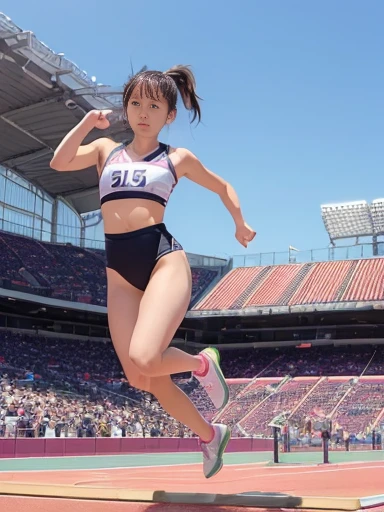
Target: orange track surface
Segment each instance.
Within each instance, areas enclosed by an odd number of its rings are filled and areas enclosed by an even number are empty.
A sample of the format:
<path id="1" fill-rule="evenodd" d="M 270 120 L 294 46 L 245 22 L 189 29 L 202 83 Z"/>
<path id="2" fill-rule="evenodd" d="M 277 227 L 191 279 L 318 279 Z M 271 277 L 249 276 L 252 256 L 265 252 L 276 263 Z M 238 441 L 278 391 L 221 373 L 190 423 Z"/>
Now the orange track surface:
<path id="1" fill-rule="evenodd" d="M 51 499 L 19 498 L 8 497 L 6 498 L 0 498 L 0 506 L 9 507 L 4 509 L 17 512 L 44 512 L 52 510 L 51 507 L 54 507 L 54 512 L 107 512 L 138 512 L 257 512 L 290 512 L 290 509 L 267 509 L 243 507 L 227 507 L 212 505 L 207 506 L 201 505 L 158 504 L 129 503 L 105 502 L 70 500 Z M 384 512 L 384 508 L 374 509 L 374 512 Z M 305 510 L 303 509 L 299 512 L 315 512 L 312 510 Z"/>
<path id="2" fill-rule="evenodd" d="M 369 462 L 358 464 L 338 464 L 326 466 L 278 466 L 264 467 L 255 464 L 226 466 L 214 479 L 207 480 L 202 476 L 201 465 L 178 466 L 173 468 L 167 467 L 112 469 L 22 472 L 8 472 L 0 473 L 0 481 L 31 483 L 65 484 L 78 486 L 115 487 L 123 487 L 127 489 L 157 489 L 178 492 L 219 493 L 237 493 L 249 491 L 279 492 L 297 495 L 316 496 L 348 496 L 361 497 L 383 493 L 383 462 Z M 0 510 L 16 510 L 20 512 L 38 512 L 54 508 L 54 512 L 84 512 L 90 510 L 96 512 L 108 510 L 108 512 L 165 512 L 165 510 L 177 512 L 199 511 L 219 512 L 230 511 L 246 512 L 256 509 L 217 506 L 153 504 L 118 502 L 103 502 L 61 499 L 18 497 L 0 497 Z M 384 512 L 382 507 L 374 512 Z"/>

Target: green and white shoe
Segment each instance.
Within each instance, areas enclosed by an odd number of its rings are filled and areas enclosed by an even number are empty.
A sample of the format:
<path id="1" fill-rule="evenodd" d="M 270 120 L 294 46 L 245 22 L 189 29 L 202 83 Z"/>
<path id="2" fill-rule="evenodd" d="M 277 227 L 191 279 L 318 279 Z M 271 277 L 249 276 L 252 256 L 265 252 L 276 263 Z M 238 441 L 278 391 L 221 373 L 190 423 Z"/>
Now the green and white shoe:
<path id="1" fill-rule="evenodd" d="M 203 376 L 193 372 L 194 377 L 200 382 L 216 408 L 220 410 L 227 405 L 229 398 L 229 390 L 220 366 L 220 355 L 217 349 L 211 347 L 203 350 L 200 354 L 208 362 L 208 371 Z"/>
<path id="2" fill-rule="evenodd" d="M 207 479 L 216 475 L 221 469 L 223 465 L 223 454 L 230 439 L 231 432 L 228 426 L 221 424 L 213 424 L 212 427 L 214 428 L 215 434 L 211 442 L 207 443 L 201 442 L 200 444 L 203 454 L 203 467 L 204 475 Z"/>

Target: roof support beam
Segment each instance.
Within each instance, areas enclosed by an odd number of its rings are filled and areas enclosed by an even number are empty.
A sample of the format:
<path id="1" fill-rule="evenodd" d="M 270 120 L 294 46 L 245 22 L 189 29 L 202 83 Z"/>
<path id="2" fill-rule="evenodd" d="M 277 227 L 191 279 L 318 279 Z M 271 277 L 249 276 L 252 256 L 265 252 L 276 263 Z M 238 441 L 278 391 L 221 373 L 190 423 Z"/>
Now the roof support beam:
<path id="1" fill-rule="evenodd" d="M 117 87 L 101 85 L 101 86 L 95 84 L 95 86 L 87 87 L 75 90 L 72 94 L 74 96 L 94 95 L 101 96 L 105 96 L 114 95 L 123 96 L 123 87 Z"/>
<path id="2" fill-rule="evenodd" d="M 0 113 L 1 117 L 11 117 L 18 114 L 27 112 L 31 110 L 55 103 L 59 102 L 63 97 L 63 93 L 61 92 L 54 97 L 51 97 L 48 99 L 41 100 L 40 102 L 34 103 L 15 109 L 11 110 L 7 110 L 6 112 Z"/>
<path id="3" fill-rule="evenodd" d="M 1 162 L 0 163 L 2 165 L 7 166 L 11 168 L 16 167 L 25 163 L 28 163 L 41 158 L 48 155 L 52 155 L 52 150 L 49 148 L 45 148 L 41 149 L 21 153 Z"/>
<path id="4" fill-rule="evenodd" d="M 16 123 L 10 120 L 5 116 L 4 115 L 0 115 L 0 119 L 4 122 L 11 126 L 15 129 L 21 132 L 34 140 L 46 148 L 47 148 L 53 152 L 53 148 L 52 148 L 43 141 L 37 137 L 27 130 L 26 130 L 20 126 Z"/>

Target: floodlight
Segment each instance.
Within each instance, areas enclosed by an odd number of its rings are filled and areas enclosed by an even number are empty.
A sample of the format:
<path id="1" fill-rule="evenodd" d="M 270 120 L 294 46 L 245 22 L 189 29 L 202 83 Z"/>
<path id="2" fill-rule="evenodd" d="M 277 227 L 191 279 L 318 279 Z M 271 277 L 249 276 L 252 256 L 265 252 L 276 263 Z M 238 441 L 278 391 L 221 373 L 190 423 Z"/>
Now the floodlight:
<path id="1" fill-rule="evenodd" d="M 322 205 L 321 208 L 323 221 L 331 240 L 346 238 L 369 236 L 373 236 L 373 225 L 369 206 L 366 201 L 355 201 L 346 203 L 328 204 Z"/>
<path id="2" fill-rule="evenodd" d="M 374 235 L 384 235 L 384 199 L 377 199 L 372 201 L 371 208 L 371 214 L 373 225 Z"/>

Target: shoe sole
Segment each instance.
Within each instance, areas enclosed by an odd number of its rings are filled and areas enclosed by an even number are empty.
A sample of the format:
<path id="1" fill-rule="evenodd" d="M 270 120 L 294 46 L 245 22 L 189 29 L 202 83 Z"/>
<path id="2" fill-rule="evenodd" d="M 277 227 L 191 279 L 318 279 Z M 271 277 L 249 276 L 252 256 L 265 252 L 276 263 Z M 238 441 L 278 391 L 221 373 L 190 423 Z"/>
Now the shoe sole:
<path id="1" fill-rule="evenodd" d="M 227 426 L 227 430 L 221 443 L 219 448 L 218 455 L 218 460 L 214 467 L 212 468 L 211 472 L 206 475 L 207 479 L 211 478 L 217 474 L 222 469 L 223 465 L 223 455 L 226 448 L 230 439 L 231 434 L 231 430 Z"/>
<path id="2" fill-rule="evenodd" d="M 224 399 L 223 404 L 219 407 L 217 407 L 217 410 L 220 411 L 228 404 L 229 398 L 229 389 L 225 380 L 224 375 L 220 367 L 220 354 L 217 349 L 213 347 L 208 348 L 203 350 L 203 353 L 213 361 L 216 374 L 217 375 L 224 390 Z M 213 355 L 210 354 L 213 352 Z"/>

